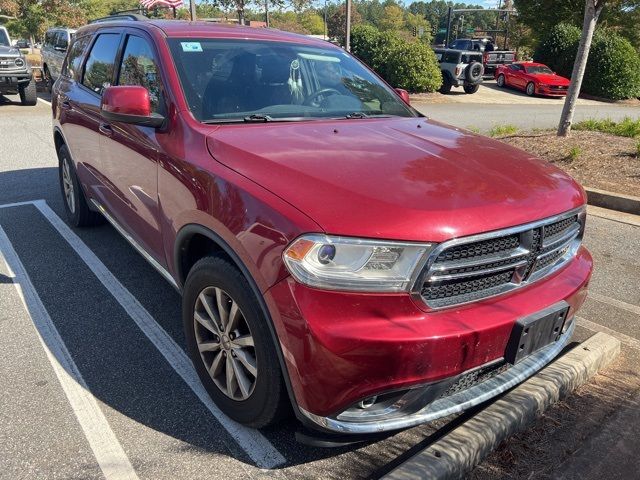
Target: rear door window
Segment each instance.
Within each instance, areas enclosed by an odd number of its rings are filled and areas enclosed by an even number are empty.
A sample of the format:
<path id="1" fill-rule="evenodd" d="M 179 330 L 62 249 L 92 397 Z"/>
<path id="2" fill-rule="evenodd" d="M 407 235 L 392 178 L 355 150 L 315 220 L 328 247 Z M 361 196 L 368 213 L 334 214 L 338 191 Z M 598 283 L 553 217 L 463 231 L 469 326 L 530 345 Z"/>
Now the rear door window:
<path id="1" fill-rule="evenodd" d="M 137 36 L 129 35 L 125 47 L 119 71 L 118 85 L 132 85 L 145 87 L 149 92 L 153 112 L 161 113 L 162 103 L 162 93 L 157 62 L 153 51 L 147 40 Z"/>
<path id="2" fill-rule="evenodd" d="M 99 34 L 91 49 L 85 65 L 82 83 L 84 85 L 95 93 L 101 95 L 104 88 L 110 86 L 113 78 L 115 59 L 120 41 L 120 34 L 114 33 Z"/>

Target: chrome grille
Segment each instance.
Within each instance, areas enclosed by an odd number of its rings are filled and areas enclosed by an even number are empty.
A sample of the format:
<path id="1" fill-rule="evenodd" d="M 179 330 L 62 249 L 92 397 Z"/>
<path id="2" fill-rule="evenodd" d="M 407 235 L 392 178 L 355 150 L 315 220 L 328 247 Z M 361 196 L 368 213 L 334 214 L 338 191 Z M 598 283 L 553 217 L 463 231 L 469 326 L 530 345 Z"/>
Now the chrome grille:
<path id="1" fill-rule="evenodd" d="M 533 282 L 553 272 L 574 256 L 580 244 L 586 215 L 584 207 L 548 219 L 500 231 L 452 240 L 441 244 L 433 251 L 414 290 L 430 308 L 442 308 L 471 302 L 497 295 Z"/>

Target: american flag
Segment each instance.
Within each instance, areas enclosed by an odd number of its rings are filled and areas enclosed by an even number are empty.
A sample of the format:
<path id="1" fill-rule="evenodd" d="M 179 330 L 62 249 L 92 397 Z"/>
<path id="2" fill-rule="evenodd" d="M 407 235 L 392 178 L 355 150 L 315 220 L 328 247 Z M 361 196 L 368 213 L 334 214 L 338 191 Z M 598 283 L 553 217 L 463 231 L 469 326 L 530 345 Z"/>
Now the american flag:
<path id="1" fill-rule="evenodd" d="M 173 7 L 173 8 L 181 6 L 184 2 L 181 0 L 141 0 L 141 5 L 145 8 L 149 9 L 158 6 Z"/>

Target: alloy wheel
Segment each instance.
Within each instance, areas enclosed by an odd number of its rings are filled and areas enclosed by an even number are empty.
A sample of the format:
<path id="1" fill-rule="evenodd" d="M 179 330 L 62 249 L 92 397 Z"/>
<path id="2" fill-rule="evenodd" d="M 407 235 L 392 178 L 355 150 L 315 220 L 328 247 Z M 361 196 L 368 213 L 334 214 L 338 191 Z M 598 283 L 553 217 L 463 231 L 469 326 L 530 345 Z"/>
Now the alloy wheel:
<path id="1" fill-rule="evenodd" d="M 64 158 L 62 166 L 62 177 L 64 194 L 66 203 L 71 213 L 75 213 L 75 204 L 74 187 L 69 164 L 69 160 L 66 158 Z"/>
<path id="2" fill-rule="evenodd" d="M 217 287 L 207 287 L 200 292 L 195 304 L 193 320 L 196 341 L 200 356 L 211 378 L 219 389 L 231 399 L 239 401 L 245 400 L 251 396 L 255 387 L 258 372 L 257 367 L 257 361 L 253 337 L 244 315 L 235 300 L 223 290 Z"/>

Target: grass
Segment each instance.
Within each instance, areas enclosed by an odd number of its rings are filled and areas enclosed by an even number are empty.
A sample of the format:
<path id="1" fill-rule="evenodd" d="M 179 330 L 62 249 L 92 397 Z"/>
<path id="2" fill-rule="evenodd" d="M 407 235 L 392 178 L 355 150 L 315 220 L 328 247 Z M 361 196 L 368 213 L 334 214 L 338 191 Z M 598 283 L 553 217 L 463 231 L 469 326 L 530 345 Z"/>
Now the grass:
<path id="1" fill-rule="evenodd" d="M 518 128 L 516 126 L 508 124 L 502 125 L 496 125 L 490 129 L 489 134 L 490 137 L 501 137 L 514 134 L 518 132 Z"/>
<path id="2" fill-rule="evenodd" d="M 474 133 L 479 134 L 480 132 L 480 128 L 473 126 L 468 126 L 467 129 L 468 130 Z"/>
<path id="3" fill-rule="evenodd" d="M 610 119 L 599 120 L 591 119 L 576 123 L 573 128 L 576 130 L 580 130 L 597 131 L 614 135 L 633 138 L 636 137 L 640 137 L 640 118 L 636 119 L 625 117 L 622 121 L 616 122 Z"/>
<path id="4" fill-rule="evenodd" d="M 575 161 L 576 160 L 582 155 L 583 151 L 579 146 L 574 146 L 569 149 L 566 158 L 571 161 Z"/>

